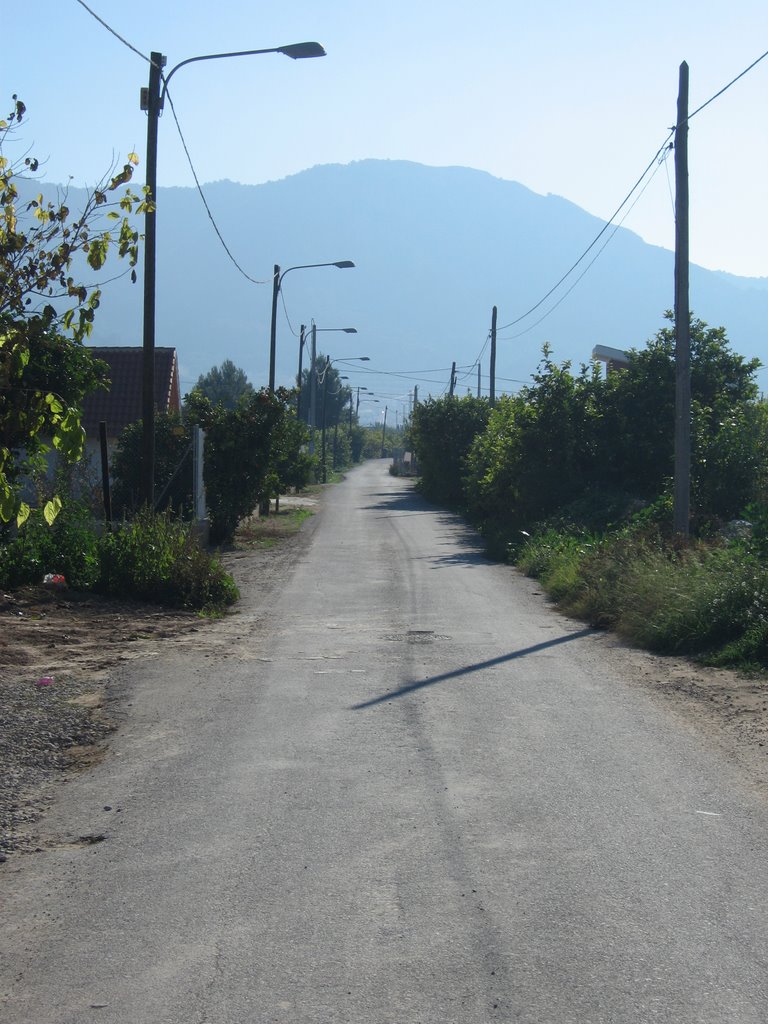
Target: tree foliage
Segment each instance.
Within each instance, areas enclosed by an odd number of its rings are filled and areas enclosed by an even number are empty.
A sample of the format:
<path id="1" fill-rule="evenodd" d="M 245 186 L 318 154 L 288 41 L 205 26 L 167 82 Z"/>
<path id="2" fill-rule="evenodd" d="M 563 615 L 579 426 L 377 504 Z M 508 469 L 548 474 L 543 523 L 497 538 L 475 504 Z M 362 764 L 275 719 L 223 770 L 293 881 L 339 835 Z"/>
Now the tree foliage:
<path id="1" fill-rule="evenodd" d="M 155 413 L 155 478 L 158 510 L 172 510 L 178 513 L 189 513 L 192 508 L 192 441 L 190 424 L 183 421 L 178 412 Z M 139 509 L 143 501 L 142 455 L 143 439 L 143 427 L 142 420 L 124 427 L 112 456 L 111 471 L 115 482 L 112 491 L 112 507 L 116 516 L 130 515 Z"/>
<path id="2" fill-rule="evenodd" d="M 314 365 L 317 381 L 315 419 L 316 428 L 320 428 L 322 423 L 323 395 L 325 391 L 325 414 L 326 430 L 342 422 L 344 417 L 344 409 L 352 399 L 352 389 L 344 384 L 339 370 L 333 365 L 327 365 L 328 356 L 317 352 Z M 311 373 L 309 367 L 302 369 L 300 406 L 302 421 L 310 423 L 311 385 Z"/>
<path id="3" fill-rule="evenodd" d="M 251 393 L 255 390 L 248 380 L 244 370 L 236 366 L 232 360 L 226 359 L 218 366 L 214 366 L 205 374 L 200 375 L 193 389 L 200 392 L 214 405 L 222 405 L 225 409 L 232 410 L 243 396 Z"/>
<path id="4" fill-rule="evenodd" d="M 470 396 L 459 399 L 451 397 L 428 400 L 415 406 L 411 427 L 413 442 L 422 471 L 421 484 L 424 494 L 432 500 L 454 506 L 464 506 L 465 494 L 463 483 L 466 457 L 474 440 L 486 427 L 489 414 L 489 402 Z"/>
<path id="5" fill-rule="evenodd" d="M 7 154 L 27 110 L 15 94 L 12 112 L 0 124 L 0 393 L 5 396 L 0 408 L 0 521 L 25 521 L 31 510 L 18 496 L 21 452 L 43 453 L 51 444 L 69 459 L 78 459 L 84 449 L 79 407 L 83 396 L 96 381 L 85 357 L 73 354 L 90 334 L 100 299 L 100 287 L 83 283 L 74 276 L 73 265 L 82 257 L 94 272 L 102 269 L 111 251 L 126 260 L 133 276 L 138 257 L 139 236 L 130 223 L 129 214 L 146 212 L 149 203 L 126 188 L 138 159 L 131 153 L 122 169 L 105 177 L 94 189 L 88 191 L 83 209 L 74 215 L 67 204 L 66 190 L 52 203 L 40 195 L 23 204 L 16 184 L 38 171 L 38 161 L 28 155 L 13 161 Z M 80 388 L 57 389 L 60 378 L 40 376 L 35 365 L 37 359 L 54 338 L 60 350 L 70 348 L 59 361 L 78 367 Z M 46 519 L 53 521 L 61 502 L 55 498 L 45 507 Z"/>
<path id="6" fill-rule="evenodd" d="M 475 399 L 477 409 L 452 399 L 426 402 L 413 413 L 413 440 L 421 467 L 424 492 L 434 500 L 465 507 L 490 533 L 509 534 L 556 516 L 583 518 L 612 515 L 639 503 L 650 503 L 670 492 L 674 459 L 675 373 L 673 325 L 661 329 L 641 351 L 630 353 L 629 368 L 603 376 L 594 364 L 573 374 L 569 364 L 556 365 L 547 347 L 532 383 L 514 396 L 501 399 L 493 409 Z M 754 377 L 760 363 L 732 352 L 725 330 L 691 318 L 692 429 L 692 504 L 696 525 L 703 527 L 743 514 L 749 502 L 764 500 L 768 483 L 768 408 L 758 400 Z"/>
<path id="7" fill-rule="evenodd" d="M 275 447 L 284 435 L 286 418 L 294 416 L 291 408 L 293 393 L 285 389 L 278 389 L 275 393 L 262 389 L 243 396 L 233 410 L 226 409 L 221 405 L 215 406 L 199 392 L 193 391 L 187 398 L 187 412 L 190 422 L 198 423 L 206 431 L 204 474 L 212 538 L 216 543 L 230 542 L 241 520 L 250 515 L 275 484 L 269 476 L 275 472 L 272 461 Z"/>

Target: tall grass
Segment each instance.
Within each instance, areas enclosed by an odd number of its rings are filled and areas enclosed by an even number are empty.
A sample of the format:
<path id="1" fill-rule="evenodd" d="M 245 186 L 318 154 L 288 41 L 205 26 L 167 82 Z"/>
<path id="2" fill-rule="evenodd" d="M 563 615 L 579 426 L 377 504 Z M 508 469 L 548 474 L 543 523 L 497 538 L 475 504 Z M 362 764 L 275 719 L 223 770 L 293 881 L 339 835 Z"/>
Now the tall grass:
<path id="1" fill-rule="evenodd" d="M 584 618 L 595 626 L 612 628 L 631 642 L 658 652 L 696 654 L 716 664 L 758 663 L 768 666 L 768 569 L 762 558 L 744 546 L 713 542 L 678 551 L 657 537 L 624 531 L 597 541 L 547 531 L 527 542 L 516 562 L 527 574 L 537 576 L 546 592 L 568 613 Z"/>
<path id="2" fill-rule="evenodd" d="M 175 518 L 168 512 L 159 514 L 143 510 L 129 523 L 102 538 L 101 551 L 101 572 L 97 587 L 104 592 L 185 608 L 209 610 L 233 603 L 239 595 L 234 582 L 218 560 L 201 548 L 191 526 Z"/>
<path id="3" fill-rule="evenodd" d="M 0 586 L 9 587 L 41 583 L 46 572 L 64 575 L 69 586 L 76 590 L 95 590 L 112 595 L 197 610 L 212 611 L 233 603 L 239 597 L 235 583 L 219 561 L 200 546 L 192 527 L 166 513 L 157 514 L 143 511 L 134 519 L 97 538 L 87 511 L 75 504 L 66 503 L 53 525 L 49 527 L 38 512 L 12 537 L 0 542 Z"/>

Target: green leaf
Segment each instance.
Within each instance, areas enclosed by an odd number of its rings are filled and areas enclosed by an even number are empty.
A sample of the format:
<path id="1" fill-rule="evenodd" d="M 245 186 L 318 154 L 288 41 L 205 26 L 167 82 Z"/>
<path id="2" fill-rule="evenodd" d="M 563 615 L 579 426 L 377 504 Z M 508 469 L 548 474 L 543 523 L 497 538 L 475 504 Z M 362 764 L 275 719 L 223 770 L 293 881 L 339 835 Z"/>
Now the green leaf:
<path id="1" fill-rule="evenodd" d="M 17 521 L 17 527 L 21 527 L 26 522 L 30 515 L 31 509 L 28 503 L 22 502 L 18 509 L 16 523 Z"/>
<path id="2" fill-rule="evenodd" d="M 9 522 L 15 513 L 17 504 L 16 498 L 3 473 L 0 472 L 0 521 L 5 522 Z"/>
<path id="3" fill-rule="evenodd" d="M 100 270 L 103 266 L 106 260 L 108 251 L 108 239 L 103 236 L 92 241 L 88 248 L 87 262 L 92 269 L 96 270 Z"/>
<path id="4" fill-rule="evenodd" d="M 46 503 L 43 509 L 43 515 L 49 526 L 51 526 L 61 510 L 62 506 L 61 498 L 57 495 Z"/>

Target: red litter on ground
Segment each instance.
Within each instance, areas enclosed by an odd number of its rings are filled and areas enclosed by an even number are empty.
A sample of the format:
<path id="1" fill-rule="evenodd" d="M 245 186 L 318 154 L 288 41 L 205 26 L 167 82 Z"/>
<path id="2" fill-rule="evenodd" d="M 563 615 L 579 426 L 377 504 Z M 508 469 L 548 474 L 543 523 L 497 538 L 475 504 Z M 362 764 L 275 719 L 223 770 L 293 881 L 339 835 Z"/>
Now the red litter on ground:
<path id="1" fill-rule="evenodd" d="M 36 681 L 36 685 L 39 687 L 48 686 L 52 685 L 54 682 L 54 678 L 50 676 L 43 676 Z"/>
<path id="2" fill-rule="evenodd" d="M 48 573 L 44 575 L 43 583 L 44 585 L 57 587 L 61 588 L 66 587 L 66 580 L 64 575 Z"/>

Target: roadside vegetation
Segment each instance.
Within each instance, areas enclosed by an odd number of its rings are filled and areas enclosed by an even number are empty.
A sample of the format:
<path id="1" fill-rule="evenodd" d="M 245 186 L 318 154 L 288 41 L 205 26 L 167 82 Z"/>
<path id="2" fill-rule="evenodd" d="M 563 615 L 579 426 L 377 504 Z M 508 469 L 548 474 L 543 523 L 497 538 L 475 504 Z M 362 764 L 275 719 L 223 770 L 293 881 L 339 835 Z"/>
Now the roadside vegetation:
<path id="1" fill-rule="evenodd" d="M 663 327 L 641 351 L 631 352 L 629 368 L 602 375 L 597 365 L 573 373 L 569 364 L 556 365 L 547 348 L 531 385 L 495 404 L 472 398 L 430 400 L 415 409 L 412 441 L 422 470 L 421 487 L 425 496 L 463 511 L 482 531 L 490 553 L 539 579 L 546 592 L 564 610 L 597 626 L 615 629 L 629 641 L 652 650 L 695 655 L 714 665 L 768 668 L 768 405 L 759 397 L 754 379 L 759 363 L 733 353 L 724 330 L 691 319 L 693 419 L 692 542 L 682 546 L 672 535 L 672 497 L 674 400 L 674 327 Z"/>
<path id="2" fill-rule="evenodd" d="M 93 469 L 83 464 L 84 436 L 81 421 L 83 399 L 97 388 L 109 389 L 108 366 L 94 359 L 86 345 L 100 304 L 99 284 L 83 284 L 111 260 L 123 260 L 134 279 L 141 238 L 128 220 L 151 207 L 151 196 L 131 192 L 128 186 L 137 160 L 134 154 L 87 193 L 83 210 L 71 211 L 63 193 L 58 204 L 20 200 L 17 185 L 39 170 L 22 137 L 27 108 L 15 95 L 10 114 L 0 122 L 0 584 L 5 590 L 62 576 L 68 587 L 203 611 L 219 610 L 237 599 L 237 588 L 216 555 L 200 545 L 198 524 L 192 523 L 192 429 L 205 430 L 204 475 L 211 545 L 230 546 L 241 523 L 248 523 L 253 540 L 263 544 L 299 526 L 304 511 L 255 519 L 255 509 L 279 508 L 279 495 L 299 492 L 312 483 L 333 479 L 352 463 L 390 453 L 397 437 L 360 426 L 352 393 L 321 352 L 316 356 L 324 384 L 311 398 L 315 414 L 314 447 L 309 442 L 310 373 L 305 371 L 301 390 L 256 390 L 229 358 L 200 377 L 179 412 L 157 415 L 155 427 L 156 506 L 150 509 L 140 501 L 142 422 L 126 427 L 110 460 L 112 521 L 106 524 L 100 487 Z"/>
<path id="3" fill-rule="evenodd" d="M 49 525 L 39 510 L 35 510 L 15 536 L 0 545 L 0 587 L 11 590 L 27 584 L 40 584 L 48 577 L 53 577 L 53 589 L 69 588 L 209 613 L 217 611 L 234 602 L 239 595 L 234 582 L 217 557 L 202 548 L 190 525 L 170 515 L 142 510 L 133 520 L 124 522 L 118 529 L 97 534 L 90 508 L 77 501 L 67 499 L 53 524 Z M 61 586 L 56 583 L 57 577 L 64 577 Z"/>

